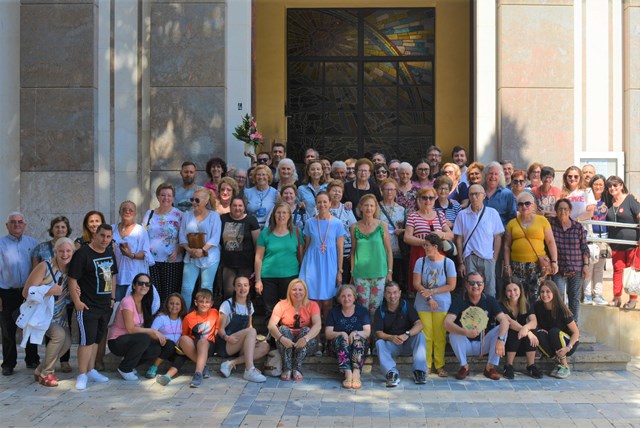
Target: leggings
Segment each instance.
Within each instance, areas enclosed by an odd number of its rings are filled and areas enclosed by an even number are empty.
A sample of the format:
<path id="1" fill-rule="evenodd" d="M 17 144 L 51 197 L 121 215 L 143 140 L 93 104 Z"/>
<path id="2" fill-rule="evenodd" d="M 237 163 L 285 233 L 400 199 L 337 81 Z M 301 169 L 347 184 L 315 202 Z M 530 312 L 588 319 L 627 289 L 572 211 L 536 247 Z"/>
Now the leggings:
<path id="1" fill-rule="evenodd" d="M 548 331 L 544 330 L 537 330 L 535 333 L 539 341 L 539 349 L 549 358 L 555 357 L 556 351 L 566 346 L 570 341 L 570 335 L 555 327 Z M 577 348 L 579 344 L 577 341 L 566 355 L 569 356 L 573 354 Z"/>

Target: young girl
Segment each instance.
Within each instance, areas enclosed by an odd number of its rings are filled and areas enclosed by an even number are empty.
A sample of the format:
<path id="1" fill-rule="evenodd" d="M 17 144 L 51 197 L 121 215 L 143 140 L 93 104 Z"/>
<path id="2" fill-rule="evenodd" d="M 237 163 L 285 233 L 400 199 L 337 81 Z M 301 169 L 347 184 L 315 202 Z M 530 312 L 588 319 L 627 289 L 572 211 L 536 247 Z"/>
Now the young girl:
<path id="1" fill-rule="evenodd" d="M 220 314 L 218 335 L 219 339 L 216 344 L 217 355 L 224 358 L 228 357 L 234 359 L 225 361 L 221 365 L 220 370 L 224 377 L 229 377 L 233 369 L 239 364 L 245 364 L 244 379 L 253 382 L 265 382 L 266 379 L 254 365 L 254 360 L 264 357 L 269 351 L 269 346 L 266 341 L 256 342 L 257 333 L 252 324 L 252 317 L 254 309 L 249 296 L 250 285 L 248 277 L 238 275 L 233 282 L 234 291 L 233 296 L 222 303 L 219 310 Z"/>
<path id="2" fill-rule="evenodd" d="M 161 314 L 158 315 L 153 322 L 151 328 L 159 331 L 167 338 L 159 356 L 149 368 L 145 376 L 150 379 L 155 377 L 157 382 L 162 385 L 167 385 L 177 373 L 186 360 L 184 356 L 176 354 L 176 345 L 180 338 L 182 331 L 182 320 L 186 314 L 186 304 L 180 293 L 172 293 L 166 300 Z M 171 360 L 173 364 L 166 374 L 156 376 L 158 367 L 164 360 Z"/>
<path id="3" fill-rule="evenodd" d="M 555 357 L 558 363 L 557 367 L 551 372 L 551 376 L 559 378 L 567 378 L 570 374 L 570 369 L 566 358 L 574 353 L 579 343 L 579 330 L 571 312 L 560 297 L 559 289 L 552 280 L 547 280 L 540 286 L 539 299 L 534 305 L 534 310 L 538 326 L 536 333 L 539 343 L 540 350 L 548 357 Z"/>

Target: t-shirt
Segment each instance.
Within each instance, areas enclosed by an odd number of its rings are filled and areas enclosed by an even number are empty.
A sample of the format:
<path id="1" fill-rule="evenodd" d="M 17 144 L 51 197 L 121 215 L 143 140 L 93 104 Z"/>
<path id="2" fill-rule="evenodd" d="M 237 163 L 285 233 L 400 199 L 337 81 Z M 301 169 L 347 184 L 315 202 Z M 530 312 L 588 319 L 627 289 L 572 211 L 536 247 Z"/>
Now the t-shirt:
<path id="1" fill-rule="evenodd" d="M 417 211 L 415 211 L 408 214 L 407 217 L 406 227 L 413 227 L 413 236 L 420 237 L 426 237 L 430 233 L 436 231 L 442 231 L 442 226 L 447 223 L 442 211 L 436 211 L 436 215 L 433 219 L 429 220 L 424 219 Z"/>
<path id="2" fill-rule="evenodd" d="M 347 317 L 343 314 L 341 306 L 334 307 L 330 312 L 325 323 L 327 327 L 334 327 L 334 332 L 344 332 L 348 334 L 354 331 L 362 331 L 364 326 L 370 324 L 370 317 L 367 309 L 359 305 L 355 305 L 355 310 L 353 316 Z"/>
<path id="3" fill-rule="evenodd" d="M 593 193 L 589 190 L 576 189 L 565 197 L 572 203 L 572 208 L 570 217 L 575 220 L 580 216 L 586 213 L 587 207 L 591 205 L 596 205 L 596 201 Z"/>
<path id="4" fill-rule="evenodd" d="M 260 234 L 258 239 L 257 244 L 265 248 L 261 272 L 260 273 L 260 278 L 284 278 L 297 276 L 299 272 L 299 265 L 297 257 L 297 248 L 298 244 L 303 245 L 302 233 L 299 231 L 297 235 L 295 231 L 282 236 L 278 236 L 269 232 L 269 228 L 265 228 Z"/>
<path id="5" fill-rule="evenodd" d="M 248 268 L 252 269 L 254 265 L 255 249 L 254 242 L 252 236 L 252 231 L 259 230 L 259 226 L 257 220 L 251 215 L 247 214 L 243 219 L 237 220 L 233 219 L 230 213 L 221 215 L 221 220 L 222 226 L 221 231 L 221 259 L 224 266 L 231 268 Z"/>
<path id="6" fill-rule="evenodd" d="M 422 284 L 425 288 L 431 289 L 446 286 L 447 278 L 456 278 L 457 274 L 455 265 L 453 261 L 445 257 L 439 261 L 432 261 L 427 257 L 422 257 L 415 262 L 413 273 L 417 273 L 421 274 Z M 416 293 L 415 304 L 416 310 L 422 312 L 447 312 L 451 304 L 451 292 L 433 294 L 432 297 L 438 304 L 438 309 L 434 311 L 426 300 L 420 293 Z"/>
<path id="7" fill-rule="evenodd" d="M 176 186 L 175 196 L 174 201 L 174 206 L 183 212 L 189 211 L 193 211 L 193 206 L 190 200 L 196 190 L 201 187 L 196 185 L 192 188 L 186 189 L 182 186 Z"/>
<path id="8" fill-rule="evenodd" d="M 354 181 L 346 182 L 344 188 L 342 203 L 351 202 L 352 204 L 352 208 L 357 219 L 361 218 L 358 211 L 357 213 L 357 206 L 360 200 L 364 195 L 369 194 L 373 194 L 376 198 L 379 203 L 382 199 L 382 197 L 378 186 L 373 179 L 369 179 L 369 189 L 364 190 L 356 188 Z"/>
<path id="9" fill-rule="evenodd" d="M 295 335 L 300 331 L 293 328 L 295 323 L 295 314 L 296 316 L 295 308 L 286 300 L 280 300 L 273 309 L 272 316 L 280 317 L 280 325 L 282 325 L 290 328 Z M 315 301 L 309 300 L 307 305 L 301 307 L 299 312 L 300 318 L 300 328 L 307 327 L 312 328 L 312 318 L 316 315 L 320 315 L 320 310 L 319 306 Z"/>
<path id="10" fill-rule="evenodd" d="M 562 191 L 561 189 L 555 186 L 550 186 L 549 190 L 546 194 L 542 194 L 541 186 L 537 186 L 532 189 L 532 192 L 535 198 L 538 209 L 543 213 L 554 212 L 555 204 L 561 197 Z"/>
<path id="11" fill-rule="evenodd" d="M 546 254 L 544 246 L 545 230 L 551 230 L 551 226 L 548 220 L 543 215 L 535 215 L 533 223 L 526 227 L 521 227 L 522 222 L 519 217 L 512 220 L 506 225 L 506 230 L 511 233 L 512 240 L 511 245 L 511 260 L 515 262 L 537 262 L 538 256 L 542 256 Z M 532 244 L 535 251 L 535 253 L 532 248 Z M 520 220 L 520 225 L 517 221 Z"/>
<path id="12" fill-rule="evenodd" d="M 232 316 L 231 303 L 231 299 L 226 299 L 221 305 L 219 309 L 219 313 L 225 315 L 225 322 L 224 329 L 228 326 L 231 320 Z M 254 306 L 252 303 L 250 312 L 247 309 L 247 305 L 235 302 L 235 314 L 237 315 L 252 316 L 254 312 Z"/>
<path id="13" fill-rule="evenodd" d="M 477 304 L 472 304 L 466 296 L 459 296 L 454 299 L 449 309 L 448 313 L 456 316 L 455 322 L 458 326 L 462 327 L 460 320 L 462 313 L 468 308 L 474 306 L 482 308 L 489 319 L 486 330 L 487 331 L 493 328 L 496 323 L 495 317 L 503 312 L 497 300 L 493 297 L 483 293 Z M 470 340 L 480 340 L 482 333 L 475 338 Z"/>
<path id="14" fill-rule="evenodd" d="M 246 188 L 244 191 L 244 195 L 247 200 L 247 204 L 246 209 L 247 213 L 255 216 L 261 228 L 266 226 L 267 215 L 274 207 L 278 198 L 278 191 L 272 187 L 268 186 L 265 190 L 260 191 L 257 187 Z"/>
<path id="15" fill-rule="evenodd" d="M 534 304 L 534 311 L 536 316 L 537 322 L 537 328 L 542 329 L 548 331 L 554 327 L 558 328 L 571 336 L 571 332 L 568 327 L 569 324 L 574 321 L 573 317 L 564 317 L 560 319 L 554 319 L 551 310 L 546 309 L 543 301 L 536 301 Z"/>
<path id="16" fill-rule="evenodd" d="M 528 322 L 527 320 L 532 313 L 533 313 L 533 309 L 528 305 L 527 306 L 527 310 L 523 313 L 519 313 L 518 316 L 514 316 L 512 312 L 502 303 L 500 303 L 500 306 L 503 312 L 509 316 L 512 319 L 516 321 L 521 325 L 523 326 Z"/>
<path id="17" fill-rule="evenodd" d="M 388 310 L 386 301 L 383 301 L 382 305 L 375 310 L 373 328 L 374 332 L 381 331 L 390 335 L 400 335 L 411 329 L 412 327 L 419 318 L 418 314 L 415 308 L 404 299 L 400 299 L 398 307 L 393 312 Z"/>
<path id="18" fill-rule="evenodd" d="M 96 252 L 88 245 L 84 245 L 74 253 L 69 265 L 68 276 L 77 280 L 81 294 L 79 299 L 90 308 L 98 308 L 109 309 L 111 305 L 112 290 L 116 285 L 115 277 L 118 271 L 115 256 L 110 244 L 103 253 Z"/>
<path id="19" fill-rule="evenodd" d="M 640 205 L 634 195 L 629 194 L 619 207 L 609 206 L 606 219 L 608 221 L 634 224 L 638 224 L 638 214 L 640 211 Z M 639 233 L 639 229 L 608 226 L 607 230 L 610 239 L 619 239 L 633 241 L 638 241 L 640 238 Z M 621 251 L 626 251 L 635 247 L 631 245 L 619 244 L 610 244 L 612 250 Z"/>
<path id="20" fill-rule="evenodd" d="M 195 311 L 190 312 L 184 319 L 182 325 L 182 334 L 190 337 L 193 339 L 199 340 L 200 338 L 205 337 L 211 342 L 215 342 L 217 329 L 218 331 L 219 314 L 217 310 L 212 308 L 205 314 L 200 315 Z"/>
<path id="21" fill-rule="evenodd" d="M 142 327 L 144 323 L 144 318 L 142 313 L 138 313 L 136 308 L 134 298 L 130 295 L 126 295 L 121 301 L 115 316 L 114 322 L 110 329 L 108 339 L 112 340 L 124 335 L 129 334 L 128 330 L 127 330 L 123 315 L 123 311 L 126 310 L 130 311 L 133 315 L 133 322 L 135 327 Z"/>
<path id="22" fill-rule="evenodd" d="M 177 343 L 182 334 L 182 319 L 178 318 L 176 320 L 172 320 L 168 315 L 162 314 L 155 318 L 151 326 L 151 328 L 156 330 L 163 334 L 167 339 Z"/>

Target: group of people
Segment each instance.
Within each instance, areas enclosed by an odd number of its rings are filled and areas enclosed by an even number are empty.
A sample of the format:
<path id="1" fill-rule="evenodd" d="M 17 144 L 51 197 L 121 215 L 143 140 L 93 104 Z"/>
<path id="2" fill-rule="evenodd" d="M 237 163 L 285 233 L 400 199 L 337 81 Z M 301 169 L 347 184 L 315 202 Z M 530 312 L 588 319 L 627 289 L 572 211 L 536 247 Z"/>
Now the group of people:
<path id="1" fill-rule="evenodd" d="M 27 366 L 35 369 L 34 378 L 44 386 L 56 386 L 55 363 L 67 372 L 71 317 L 74 313 L 80 326 L 77 388 L 109 380 L 98 371 L 106 348 L 123 359 L 117 370 L 124 380 L 138 380 L 136 368 L 143 360 L 152 362 L 145 376 L 167 386 L 188 358 L 197 363 L 191 386 L 197 387 L 209 374 L 205 360 L 214 354 L 228 358 L 219 369 L 226 378 L 238 365 L 244 365 L 244 379 L 262 383 L 266 378 L 253 364 L 275 345 L 283 362 L 282 380 L 303 380 L 302 364 L 308 353 L 336 353 L 344 387 L 358 389 L 365 354 L 377 353 L 388 387 L 398 385 L 399 374 L 392 359 L 398 354 L 413 354 L 415 383 L 424 383 L 431 372 L 445 378 L 444 355 L 447 338 L 461 364 L 455 378 L 463 379 L 469 374 L 467 355 L 489 355 L 484 375 L 491 379 L 514 378 L 513 361 L 518 352 L 526 356 L 528 375 L 543 377 L 534 360 L 536 349 L 558 362 L 553 376 L 568 377 L 567 359 L 579 345 L 578 319 L 580 303 L 622 306 L 622 269 L 635 264 L 639 229 L 586 224 L 582 220 L 601 220 L 638 225 L 640 205 L 619 177 L 598 175 L 592 165 L 566 168 L 560 188 L 553 185 L 555 169 L 536 163 L 521 171 L 509 161 L 467 164 L 466 149 L 456 146 L 451 155 L 453 162 L 442 164 L 442 151 L 433 145 L 415 166 L 377 153 L 365 158 L 330 162 L 313 149 L 306 150 L 303 168 L 299 172 L 282 144 L 274 144 L 271 152 L 259 152 L 251 170 L 229 168 L 222 158 L 212 158 L 205 167 L 209 180 L 201 186 L 196 183 L 197 169 L 192 161 L 181 166 L 181 184 L 161 183 L 155 191 L 159 206 L 144 213 L 139 224 L 136 203 L 126 200 L 119 205 L 119 221 L 111 226 L 99 211 L 91 211 L 84 217 L 82 235 L 72 242 L 69 220 L 63 216 L 52 219 L 49 232 L 52 239 L 41 244 L 24 234 L 27 220 L 15 211 L 7 218 L 8 235 L 0 239 L 0 297 L 2 301 L 3 375 L 11 375 L 16 364 L 16 327 L 23 327 Z M 614 300 L 608 303 L 602 296 L 602 275 L 607 256 L 613 259 Z M 252 322 L 256 302 L 263 304 L 269 339 L 257 333 Z M 591 237 L 625 239 L 629 244 L 588 243 Z M 47 338 L 46 358 L 41 362 L 35 345 Z M 638 296 L 631 296 L 624 308 L 634 309 Z M 171 369 L 159 375 L 158 368 L 168 359 Z M 213 308 L 216 295 L 221 296 L 219 309 Z M 498 372 L 501 356 L 506 356 L 505 366 Z"/>

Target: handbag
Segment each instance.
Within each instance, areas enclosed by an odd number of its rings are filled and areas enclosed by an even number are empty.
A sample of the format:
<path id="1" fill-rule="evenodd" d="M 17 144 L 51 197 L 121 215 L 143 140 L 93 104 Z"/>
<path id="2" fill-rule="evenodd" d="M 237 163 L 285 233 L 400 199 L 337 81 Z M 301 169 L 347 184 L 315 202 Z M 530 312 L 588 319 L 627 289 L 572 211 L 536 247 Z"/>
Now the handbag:
<path id="1" fill-rule="evenodd" d="M 265 375 L 273 377 L 279 377 L 282 373 L 282 359 L 280 353 L 277 349 L 273 349 L 267 354 L 267 358 L 262 371 Z"/>
<path id="2" fill-rule="evenodd" d="M 634 256 L 634 261 L 630 267 L 623 269 L 623 282 L 624 290 L 627 294 L 632 295 L 636 295 L 640 294 L 640 271 L 635 269 L 636 264 L 637 250 Z"/>
<path id="3" fill-rule="evenodd" d="M 545 254 L 541 256 L 536 252 L 534 247 L 528 237 L 524 228 L 517 217 L 516 218 L 517 222 L 523 231 L 524 235 L 531 247 L 538 260 L 537 263 L 542 277 L 549 275 L 553 272 L 550 258 Z"/>
<path id="4" fill-rule="evenodd" d="M 588 246 L 589 251 L 590 255 L 590 262 L 593 263 L 597 262 L 600 258 L 600 247 L 595 243 L 589 243 Z"/>
<path id="5" fill-rule="evenodd" d="M 203 232 L 200 232 L 196 233 L 188 233 L 187 236 L 188 244 L 190 248 L 195 249 L 202 249 L 205 245 L 206 244 L 205 239 L 205 233 Z"/>
<path id="6" fill-rule="evenodd" d="M 609 244 L 605 242 L 596 242 L 595 244 L 598 246 L 599 250 L 599 258 L 602 258 L 607 259 L 612 258 L 612 250 Z"/>

